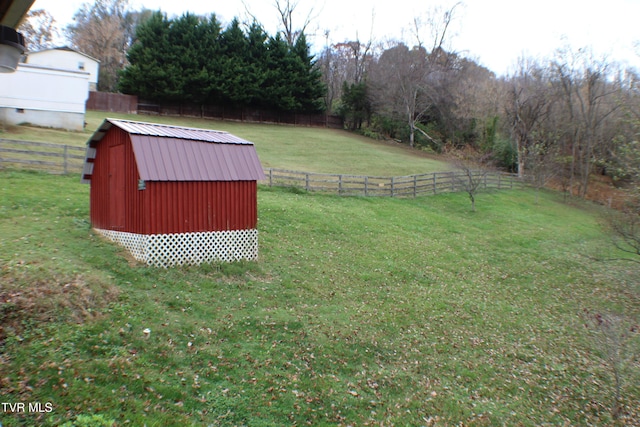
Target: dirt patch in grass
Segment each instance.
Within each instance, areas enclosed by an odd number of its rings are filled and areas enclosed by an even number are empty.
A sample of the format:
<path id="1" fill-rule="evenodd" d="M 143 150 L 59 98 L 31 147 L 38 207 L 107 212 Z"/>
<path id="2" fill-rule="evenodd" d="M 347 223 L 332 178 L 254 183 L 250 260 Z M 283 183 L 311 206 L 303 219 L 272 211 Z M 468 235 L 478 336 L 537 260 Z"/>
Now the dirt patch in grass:
<path id="1" fill-rule="evenodd" d="M 43 322 L 62 321 L 81 323 L 100 314 L 103 308 L 117 299 L 119 292 L 118 288 L 102 277 L 89 274 L 78 274 L 72 277 L 63 277 L 37 278 L 17 271 L 13 270 L 0 275 L 3 282 L 0 288 L 0 344 L 10 335 L 18 335 L 31 324 L 39 324 Z"/>

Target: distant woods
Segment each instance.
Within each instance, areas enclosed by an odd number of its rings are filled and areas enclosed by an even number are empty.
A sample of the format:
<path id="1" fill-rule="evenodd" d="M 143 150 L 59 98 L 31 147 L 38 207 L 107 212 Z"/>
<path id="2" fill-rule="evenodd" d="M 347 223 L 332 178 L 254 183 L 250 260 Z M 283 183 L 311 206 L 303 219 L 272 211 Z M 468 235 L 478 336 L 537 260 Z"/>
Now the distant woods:
<path id="1" fill-rule="evenodd" d="M 448 9 L 430 8 L 409 23 L 411 40 L 382 42 L 357 38 L 336 43 L 330 40 L 330 31 L 324 31 L 324 44 L 315 33 L 317 55 L 312 54 L 304 31 L 313 27 L 314 14 L 300 9 L 299 1 L 273 0 L 274 15 L 279 19 L 281 30 L 274 35 L 267 34 L 255 15 L 243 23 L 238 18 L 223 26 L 214 13 L 207 17 L 186 14 L 170 19 L 162 11 L 132 11 L 127 0 L 95 0 L 95 4 L 83 4 L 65 33 L 71 46 L 100 60 L 100 91 L 119 91 L 160 103 L 177 103 L 197 105 L 218 104 L 293 112 L 325 112 L 341 115 L 347 128 L 372 137 L 398 140 L 416 148 L 438 152 L 464 148 L 476 153 L 478 159 L 516 173 L 540 187 L 551 180 L 568 193 L 585 197 L 594 173 L 607 175 L 617 183 L 640 187 L 640 159 L 637 136 L 640 132 L 640 73 L 596 55 L 588 49 L 561 47 L 547 59 L 521 58 L 508 75 L 499 76 L 453 48 L 452 26 L 458 18 L 459 2 Z M 36 11 L 23 27 L 32 46 L 43 49 L 53 42 L 55 27 L 50 16 Z"/>

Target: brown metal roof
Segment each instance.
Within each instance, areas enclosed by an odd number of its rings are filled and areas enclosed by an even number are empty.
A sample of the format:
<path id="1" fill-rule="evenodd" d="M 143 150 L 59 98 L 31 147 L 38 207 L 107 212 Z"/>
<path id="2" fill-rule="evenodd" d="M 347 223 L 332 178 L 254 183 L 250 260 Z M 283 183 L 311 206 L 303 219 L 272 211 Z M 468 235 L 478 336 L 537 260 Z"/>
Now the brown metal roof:
<path id="1" fill-rule="evenodd" d="M 229 133 L 220 131 L 113 119 L 106 119 L 88 141 L 87 158 L 85 164 L 88 173 L 83 173 L 83 182 L 89 182 L 91 175 L 90 164 L 96 154 L 90 155 L 90 150 L 94 148 L 112 126 L 116 126 L 130 134 L 136 161 L 141 179 L 148 181 L 220 181 L 263 180 L 265 177 L 253 143 L 242 139 Z"/>
<path id="2" fill-rule="evenodd" d="M 141 179 L 148 181 L 224 181 L 261 180 L 265 177 L 254 146 L 249 144 L 206 143 L 199 141 L 142 135 L 131 135 L 133 149 Z"/>

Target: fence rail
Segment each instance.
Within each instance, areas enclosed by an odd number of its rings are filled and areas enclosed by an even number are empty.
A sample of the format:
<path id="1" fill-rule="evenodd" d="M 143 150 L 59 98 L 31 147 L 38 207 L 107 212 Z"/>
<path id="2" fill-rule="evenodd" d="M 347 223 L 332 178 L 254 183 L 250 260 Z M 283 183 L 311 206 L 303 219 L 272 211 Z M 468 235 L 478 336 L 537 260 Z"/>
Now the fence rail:
<path id="1" fill-rule="evenodd" d="M 303 172 L 272 168 L 267 168 L 265 172 L 269 186 L 279 186 L 300 188 L 309 191 L 316 191 L 329 192 L 344 195 L 401 197 L 413 197 L 453 192 L 466 191 L 469 186 L 469 177 L 466 172 L 458 171 L 439 172 L 405 176 L 387 177 Z M 501 189 L 511 189 L 517 186 L 520 182 L 515 175 L 497 172 L 474 171 L 472 177 L 473 181 L 478 184 L 478 190 Z"/>
<path id="2" fill-rule="evenodd" d="M 308 191 L 328 192 L 343 195 L 396 197 L 413 197 L 453 192 L 467 191 L 468 179 L 467 175 L 461 171 L 438 172 L 406 176 L 388 177 L 304 172 L 273 168 L 264 169 L 267 180 L 266 185 L 273 186 L 295 187 Z M 52 173 L 78 173 L 82 171 L 86 148 L 59 144 L 0 139 L 0 166 L 17 166 L 23 168 L 45 170 Z M 476 172 L 473 178 L 479 185 L 479 190 L 498 189 L 512 189 L 521 183 L 515 175 L 496 172 Z"/>
<path id="3" fill-rule="evenodd" d="M 0 166 L 15 166 L 19 165 L 24 168 L 45 170 L 52 173 L 65 173 L 81 172 L 85 155 L 85 147 L 80 147 L 60 144 L 2 139 L 0 139 Z"/>

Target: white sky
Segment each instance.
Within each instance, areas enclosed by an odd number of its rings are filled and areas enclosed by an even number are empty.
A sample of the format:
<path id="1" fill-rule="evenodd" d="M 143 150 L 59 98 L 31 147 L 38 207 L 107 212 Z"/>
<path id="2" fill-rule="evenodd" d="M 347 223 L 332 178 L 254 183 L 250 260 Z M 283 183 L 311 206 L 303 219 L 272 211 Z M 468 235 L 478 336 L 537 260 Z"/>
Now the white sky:
<path id="1" fill-rule="evenodd" d="M 463 6 L 456 9 L 456 18 L 452 27 L 450 48 L 462 53 L 499 74 L 510 71 L 520 56 L 550 57 L 556 49 L 568 43 L 575 49 L 591 46 L 597 56 L 607 55 L 608 59 L 626 65 L 640 67 L 640 48 L 634 48 L 634 44 L 640 43 L 640 0 L 463 0 Z M 454 0 L 369 0 L 365 2 L 342 0 L 298 0 L 299 22 L 305 18 L 310 8 L 314 9 L 313 26 L 306 32 L 315 32 L 317 36 L 308 40 L 321 48 L 325 43 L 324 33 L 329 30 L 330 42 L 338 42 L 359 37 L 361 41 L 367 41 L 372 33 L 374 42 L 392 39 L 403 39 L 409 44 L 413 43 L 410 29 L 415 15 L 424 16 L 429 8 L 437 5 L 450 6 Z M 224 1 L 190 0 L 130 0 L 133 9 L 145 8 L 164 11 L 170 16 L 178 16 L 187 11 L 199 14 L 215 13 L 224 25 L 234 17 L 246 17 L 245 4 L 271 36 L 277 31 L 277 11 L 274 6 L 276 0 L 228 0 Z M 44 9 L 51 13 L 61 28 L 70 22 L 75 11 L 85 2 L 93 4 L 94 0 L 36 0 L 31 9 Z"/>

